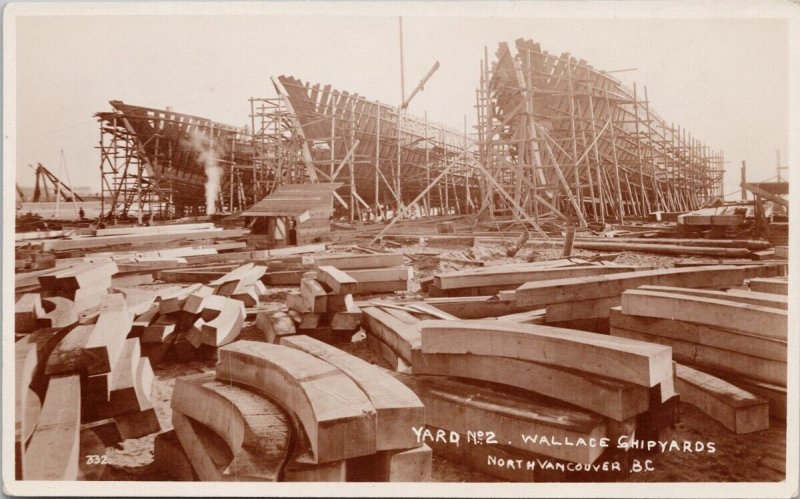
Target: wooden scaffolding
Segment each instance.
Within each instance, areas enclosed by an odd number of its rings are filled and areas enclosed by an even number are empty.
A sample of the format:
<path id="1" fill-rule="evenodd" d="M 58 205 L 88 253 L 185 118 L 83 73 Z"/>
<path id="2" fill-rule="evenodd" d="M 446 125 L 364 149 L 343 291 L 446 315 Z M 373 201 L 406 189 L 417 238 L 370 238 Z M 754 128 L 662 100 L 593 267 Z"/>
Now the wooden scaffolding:
<path id="1" fill-rule="evenodd" d="M 477 95 L 479 160 L 493 178 L 513 196 L 514 203 L 506 196 L 498 196 L 496 187 L 490 183 L 481 197 L 481 213 L 491 216 L 516 203 L 535 220 L 548 219 L 577 220 L 583 226 L 588 222 L 623 221 L 628 217 L 643 217 L 655 211 L 685 211 L 696 209 L 712 197 L 722 195 L 723 153 L 712 150 L 681 128 L 668 123 L 650 108 L 646 89 L 628 89 L 612 76 L 566 54 L 556 56 L 543 51 L 537 43 L 519 38 L 514 55 L 507 43 L 500 43 L 491 66 L 486 49 L 480 67 L 481 77 Z"/>
<path id="2" fill-rule="evenodd" d="M 349 213 L 350 219 L 374 220 L 386 217 L 388 212 L 423 215 L 466 213 L 476 210 L 480 191 L 471 161 L 472 140 L 463 132 L 410 115 L 399 108 L 343 91 L 332 89 L 330 85 L 311 84 L 289 76 L 279 76 L 275 85 L 287 101 L 297 119 L 296 126 L 302 141 L 302 156 L 311 182 L 341 182 L 345 185 L 334 197 L 339 212 Z"/>

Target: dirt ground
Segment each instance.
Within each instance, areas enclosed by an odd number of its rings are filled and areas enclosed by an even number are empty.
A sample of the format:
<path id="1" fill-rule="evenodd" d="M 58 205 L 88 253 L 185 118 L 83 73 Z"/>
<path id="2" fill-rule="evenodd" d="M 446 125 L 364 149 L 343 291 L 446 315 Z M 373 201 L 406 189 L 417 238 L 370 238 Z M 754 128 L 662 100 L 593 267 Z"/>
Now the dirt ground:
<path id="1" fill-rule="evenodd" d="M 735 435 L 691 405 L 681 403 L 681 422 L 661 436 L 662 440 L 715 442 L 715 453 L 667 452 L 637 453 L 638 458 L 651 460 L 653 471 L 630 474 L 627 482 L 683 482 L 781 481 L 784 475 L 774 456 L 783 456 L 786 442 L 786 424 L 773 420 L 770 430 L 744 435 Z M 435 272 L 462 269 L 465 265 L 433 259 L 432 253 L 446 254 L 451 257 L 477 259 L 492 265 L 524 261 L 528 258 L 545 260 L 559 257 L 561 248 L 539 249 L 524 249 L 514 258 L 507 258 L 504 247 L 497 245 L 488 245 L 472 248 L 430 248 L 422 246 L 406 246 L 397 250 L 406 253 L 415 269 L 415 279 L 407 295 L 416 295 L 419 291 L 418 280 Z M 124 441 L 116 447 L 107 449 L 108 465 L 103 480 L 169 480 L 168 476 L 153 466 L 153 446 L 155 434 L 143 438 Z M 214 360 L 165 365 L 155 368 L 155 379 L 151 397 L 163 431 L 171 429 L 170 400 L 175 377 L 214 370 Z M 495 482 L 497 479 L 468 467 L 434 455 L 433 461 L 432 480 L 438 482 Z M 675 258 L 637 253 L 622 253 L 615 263 L 672 267 Z M 388 364 L 363 341 L 357 341 L 342 347 L 347 351 L 375 364 L 388 368 Z M 246 323 L 241 338 L 261 341 L 264 337 L 254 325 Z M 270 305 L 282 305 L 286 289 L 271 289 Z M 588 257 L 596 253 L 576 250 L 575 257 Z"/>

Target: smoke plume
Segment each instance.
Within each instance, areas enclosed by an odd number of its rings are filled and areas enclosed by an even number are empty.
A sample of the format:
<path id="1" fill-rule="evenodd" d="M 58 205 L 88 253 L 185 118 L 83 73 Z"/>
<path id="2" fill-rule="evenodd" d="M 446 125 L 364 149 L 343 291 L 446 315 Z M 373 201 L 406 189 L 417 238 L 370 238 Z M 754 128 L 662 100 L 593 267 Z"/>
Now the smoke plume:
<path id="1" fill-rule="evenodd" d="M 206 177 L 205 190 L 206 214 L 211 215 L 215 214 L 216 210 L 216 202 L 220 189 L 221 169 L 218 165 L 218 156 L 210 138 L 203 132 L 199 131 L 195 131 L 190 134 L 189 146 L 198 154 L 198 162 L 203 165 Z"/>

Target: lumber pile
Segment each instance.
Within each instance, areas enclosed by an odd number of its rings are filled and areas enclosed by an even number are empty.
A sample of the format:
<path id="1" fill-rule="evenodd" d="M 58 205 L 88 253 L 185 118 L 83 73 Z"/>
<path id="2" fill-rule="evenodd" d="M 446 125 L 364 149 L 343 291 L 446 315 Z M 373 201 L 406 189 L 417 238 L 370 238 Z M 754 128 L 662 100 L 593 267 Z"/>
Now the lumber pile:
<path id="1" fill-rule="evenodd" d="M 355 303 L 353 295 L 357 290 L 358 282 L 347 273 L 335 267 L 320 264 L 316 270 L 304 273 L 301 279 L 299 291 L 288 292 L 286 296 L 286 309 L 260 313 L 256 323 L 269 342 L 277 342 L 278 338 L 294 334 L 307 334 L 330 343 L 341 342 L 348 342 L 361 325 L 362 311 Z"/>
<path id="2" fill-rule="evenodd" d="M 184 286 L 177 285 L 157 291 L 152 305 L 134 318 L 131 335 L 140 339 L 143 352 L 156 366 L 167 360 L 186 362 L 195 358 L 201 359 L 216 358 L 217 347 L 236 341 L 244 325 L 246 314 L 243 302 L 235 298 L 216 294 L 217 289 L 197 283 L 192 285 Z"/>
<path id="3" fill-rule="evenodd" d="M 138 438 L 161 430 L 150 397 L 154 375 L 149 360 L 141 355 L 139 338 L 127 338 L 133 326 L 133 318 L 120 294 L 106 295 L 96 308 L 96 314 L 62 326 L 55 320 L 48 326 L 20 336 L 15 345 L 16 355 L 15 397 L 17 430 L 18 478 L 35 480 L 64 480 L 97 479 L 102 473 L 87 466 L 82 452 L 87 449 L 100 449 L 94 454 L 103 455 L 105 447 L 128 438 Z"/>
<path id="4" fill-rule="evenodd" d="M 430 479 L 431 450 L 419 442 L 410 427 L 424 425 L 423 405 L 414 393 L 381 369 L 310 337 L 300 335 L 282 339 L 286 346 L 243 340 L 221 348 L 216 372 L 181 377 L 176 380 L 172 401 L 174 432 L 157 437 L 155 462 L 176 468 L 169 473 L 181 480 L 226 481 L 417 481 Z"/>
<path id="5" fill-rule="evenodd" d="M 768 427 L 769 416 L 785 420 L 786 405 L 788 316 L 783 296 L 739 290 L 724 292 L 656 286 L 644 286 L 626 291 L 622 295 L 621 307 L 613 307 L 610 312 L 611 335 L 671 346 L 675 360 L 689 368 L 700 370 L 702 375 L 681 368 L 684 380 L 681 385 L 694 393 L 695 403 L 734 432 L 756 431 Z M 741 411 L 757 414 L 758 418 L 743 423 L 736 418 L 756 416 L 736 416 Z M 769 412 L 763 410 L 763 400 L 769 401 Z M 717 382 L 704 376 L 722 378 Z M 739 388 L 727 387 L 726 382 Z M 724 413 L 718 404 L 727 408 Z M 739 389 L 749 393 L 746 397 Z M 750 410 L 753 405 L 760 408 Z"/>

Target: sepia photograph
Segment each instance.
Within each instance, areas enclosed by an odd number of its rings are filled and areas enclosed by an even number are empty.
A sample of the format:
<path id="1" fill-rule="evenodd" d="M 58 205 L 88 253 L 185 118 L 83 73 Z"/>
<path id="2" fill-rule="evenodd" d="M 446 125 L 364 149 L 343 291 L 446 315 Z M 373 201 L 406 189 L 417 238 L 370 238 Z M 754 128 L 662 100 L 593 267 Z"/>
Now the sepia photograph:
<path id="1" fill-rule="evenodd" d="M 800 3 L 787 1 L 683 2 L 205 2 L 9 3 L 3 8 L 3 429 L 3 492 L 14 496 L 251 496 L 792 497 L 798 494 L 798 286 L 789 269 L 799 234 L 790 228 L 790 181 L 800 181 Z"/>

